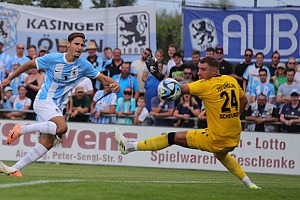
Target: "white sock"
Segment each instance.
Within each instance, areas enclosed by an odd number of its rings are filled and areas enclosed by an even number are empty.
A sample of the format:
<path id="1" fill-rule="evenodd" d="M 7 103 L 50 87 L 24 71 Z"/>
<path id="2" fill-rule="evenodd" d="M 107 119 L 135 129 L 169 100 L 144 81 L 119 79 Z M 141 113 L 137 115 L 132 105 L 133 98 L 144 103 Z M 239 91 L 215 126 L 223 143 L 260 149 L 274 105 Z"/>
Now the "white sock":
<path id="1" fill-rule="evenodd" d="M 244 176 L 242 180 L 244 184 L 248 187 L 249 187 L 249 186 L 252 182 L 248 176 L 245 176 L 245 178 Z"/>
<path id="2" fill-rule="evenodd" d="M 46 121 L 48 122 L 44 122 L 32 124 L 24 126 L 21 126 L 21 134 L 24 134 L 32 132 L 38 132 L 46 134 L 56 135 L 56 132 L 57 126 L 54 122 L 50 121 Z"/>
<path id="3" fill-rule="evenodd" d="M 29 164 L 37 160 L 43 156 L 48 151 L 42 144 L 38 143 L 35 147 L 30 150 L 27 154 L 11 167 L 18 169 L 20 169 L 19 170 L 23 168 Z"/>

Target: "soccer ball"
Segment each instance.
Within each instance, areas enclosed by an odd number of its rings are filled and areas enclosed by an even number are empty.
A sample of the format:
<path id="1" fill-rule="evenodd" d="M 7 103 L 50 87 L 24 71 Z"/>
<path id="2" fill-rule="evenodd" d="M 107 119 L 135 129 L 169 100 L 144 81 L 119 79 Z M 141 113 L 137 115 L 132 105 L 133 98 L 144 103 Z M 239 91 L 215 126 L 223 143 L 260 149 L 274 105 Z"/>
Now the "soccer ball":
<path id="1" fill-rule="evenodd" d="M 170 101 L 174 101 L 180 97 L 181 93 L 181 89 L 180 85 L 176 80 L 171 78 L 167 78 L 167 79 L 162 80 L 158 86 L 157 90 L 158 94 L 159 97 L 163 100 L 170 102 Z"/>

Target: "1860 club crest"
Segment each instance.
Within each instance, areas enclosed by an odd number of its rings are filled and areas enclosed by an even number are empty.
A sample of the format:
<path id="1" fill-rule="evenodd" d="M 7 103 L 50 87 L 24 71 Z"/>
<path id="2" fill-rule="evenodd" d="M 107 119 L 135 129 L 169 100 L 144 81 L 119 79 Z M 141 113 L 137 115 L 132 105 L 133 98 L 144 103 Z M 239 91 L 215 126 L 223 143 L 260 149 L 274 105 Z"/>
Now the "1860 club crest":
<path id="1" fill-rule="evenodd" d="M 190 22 L 189 26 L 190 36 L 193 50 L 194 49 L 198 49 L 196 50 L 204 51 L 209 47 L 214 47 L 218 45 L 218 41 L 217 34 L 214 23 L 212 20 L 208 19 L 195 19 Z"/>
<path id="2" fill-rule="evenodd" d="M 16 28 L 17 22 L 20 16 L 18 10 L 8 9 L 4 7 L 0 7 L 0 39 L 3 43 L 4 45 L 3 50 L 5 50 L 9 49 L 15 45 L 17 41 L 17 32 Z"/>
<path id="3" fill-rule="evenodd" d="M 145 48 L 149 47 L 150 43 L 150 31 L 149 24 L 150 26 L 149 19 L 149 14 L 145 12 L 137 12 L 139 13 L 134 13 L 120 14 L 117 18 L 117 44 L 120 49 L 121 49 L 123 54 L 140 54 Z"/>

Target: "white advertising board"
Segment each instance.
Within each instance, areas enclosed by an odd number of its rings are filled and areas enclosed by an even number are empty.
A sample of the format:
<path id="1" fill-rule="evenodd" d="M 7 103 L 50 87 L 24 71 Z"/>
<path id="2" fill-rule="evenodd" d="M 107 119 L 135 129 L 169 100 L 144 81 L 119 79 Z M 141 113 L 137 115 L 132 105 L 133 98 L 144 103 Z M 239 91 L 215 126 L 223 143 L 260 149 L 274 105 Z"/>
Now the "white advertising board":
<path id="1" fill-rule="evenodd" d="M 68 131 L 63 137 L 63 142 L 58 144 L 38 161 L 45 162 L 74 163 L 83 164 L 108 165 L 138 166 L 143 167 L 173 168 L 184 169 L 218 170 L 222 171 L 226 170 L 215 158 L 211 153 L 174 146 L 158 151 L 150 152 L 134 152 L 124 156 L 119 153 L 118 147 L 113 138 L 113 129 L 116 126 L 124 133 L 126 137 L 140 141 L 163 132 L 177 131 L 182 129 L 161 127 L 108 125 L 84 123 L 68 123 L 69 127 Z M 300 134 L 242 132 L 241 139 L 238 147 L 231 153 L 237 160 L 246 172 L 281 174 L 300 175 L 300 147 L 299 143 L 300 139 Z M 6 120 L 2 120 L 1 133 L 0 138 L 1 142 L 0 149 L 0 160 L 17 161 L 27 153 L 32 147 L 36 145 L 37 137 L 35 133 L 26 134 L 10 145 L 6 145 L 6 138 L 9 131 L 14 125 L 12 121 Z M 31 121 L 19 121 L 23 124 L 33 123 Z"/>

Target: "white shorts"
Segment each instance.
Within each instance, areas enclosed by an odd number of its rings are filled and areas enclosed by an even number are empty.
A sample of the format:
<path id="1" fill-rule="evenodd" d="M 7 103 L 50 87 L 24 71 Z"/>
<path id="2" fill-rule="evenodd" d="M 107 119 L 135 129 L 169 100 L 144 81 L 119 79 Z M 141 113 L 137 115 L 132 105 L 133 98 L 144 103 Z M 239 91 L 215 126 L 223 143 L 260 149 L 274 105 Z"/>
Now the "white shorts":
<path id="1" fill-rule="evenodd" d="M 40 122 L 44 122 L 48 121 L 52 118 L 58 116 L 59 116 L 63 117 L 62 112 L 54 102 L 50 100 L 35 100 L 33 106 L 33 108 L 36 114 L 37 114 L 38 120 Z"/>

